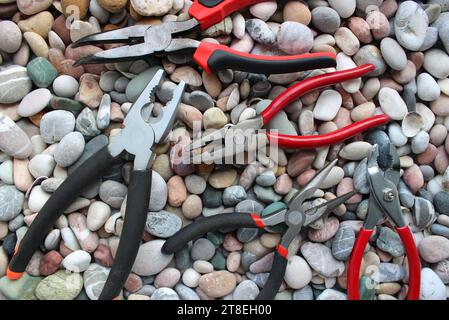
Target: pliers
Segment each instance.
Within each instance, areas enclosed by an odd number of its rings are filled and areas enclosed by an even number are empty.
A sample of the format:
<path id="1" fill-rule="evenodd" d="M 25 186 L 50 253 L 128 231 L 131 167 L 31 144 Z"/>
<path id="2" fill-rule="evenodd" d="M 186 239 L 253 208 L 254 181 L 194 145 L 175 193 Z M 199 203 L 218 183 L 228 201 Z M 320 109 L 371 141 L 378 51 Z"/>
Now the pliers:
<path id="1" fill-rule="evenodd" d="M 285 274 L 288 258 L 288 248 L 293 239 L 298 235 L 302 228 L 309 225 L 330 212 L 351 197 L 357 192 L 352 191 L 332 200 L 311 208 L 307 210 L 303 210 L 302 205 L 305 200 L 312 197 L 320 184 L 330 172 L 337 162 L 337 158 L 319 171 L 309 183 L 292 197 L 288 203 L 288 207 L 280 209 L 264 217 L 258 215 L 253 213 L 244 213 L 238 212 L 221 214 L 209 217 L 202 218 L 190 224 L 179 231 L 166 241 L 162 248 L 162 252 L 168 254 L 176 253 L 186 246 L 188 242 L 208 232 L 221 229 L 233 229 L 245 227 L 265 229 L 270 232 L 270 227 L 284 223 L 287 225 L 287 229 L 283 235 L 280 242 L 277 246 L 272 266 L 272 270 L 266 283 L 256 299 L 261 300 L 269 300 L 273 299 L 280 287 Z"/>
<path id="2" fill-rule="evenodd" d="M 327 52 L 280 56 L 266 56 L 244 53 L 231 49 L 226 46 L 208 42 L 202 42 L 187 38 L 172 38 L 198 29 L 203 30 L 219 22 L 232 13 L 248 6 L 266 0 L 195 0 L 189 8 L 191 19 L 184 21 L 165 22 L 158 25 L 137 25 L 86 36 L 75 42 L 73 47 L 90 44 L 119 43 L 139 42 L 137 44 L 123 46 L 96 53 L 96 54 L 82 58 L 75 65 L 97 63 L 106 63 L 141 59 L 156 54 L 178 54 L 193 53 L 193 59 L 206 73 L 226 69 L 231 69 L 255 73 L 273 74 L 284 73 L 331 67 L 336 65 L 335 55 Z"/>
<path id="3" fill-rule="evenodd" d="M 360 77 L 375 69 L 375 66 L 371 64 L 366 64 L 355 68 L 314 76 L 301 81 L 287 89 L 274 99 L 271 103 L 261 114 L 241 122 L 236 125 L 229 125 L 198 138 L 190 144 L 186 146 L 186 151 L 190 153 L 190 157 L 195 159 L 200 154 L 203 160 L 214 161 L 238 153 L 238 147 L 230 147 L 225 143 L 228 141 L 236 141 L 232 136 L 247 135 L 245 136 L 257 135 L 258 143 L 258 149 L 265 144 L 275 143 L 277 146 L 290 149 L 317 148 L 339 143 L 371 128 L 385 124 L 391 119 L 386 115 L 378 115 L 357 122 L 329 133 L 316 135 L 302 136 L 295 136 L 275 133 L 270 131 L 262 132 L 257 132 L 266 124 L 282 109 L 303 95 L 315 89 L 335 84 Z"/>
<path id="4" fill-rule="evenodd" d="M 362 229 L 360 231 L 353 248 L 349 264 L 348 273 L 348 296 L 350 300 L 359 300 L 359 273 L 362 259 L 365 248 L 374 231 L 375 226 L 379 223 L 383 221 L 385 217 L 390 218 L 396 225 L 396 230 L 403 242 L 408 260 L 409 274 L 409 285 L 407 298 L 410 300 L 415 300 L 419 299 L 420 289 L 420 278 L 421 268 L 419 254 L 411 231 L 404 219 L 402 215 L 397 186 L 400 179 L 400 163 L 398 154 L 394 146 L 390 144 L 389 156 L 391 162 L 391 166 L 385 170 L 381 169 L 377 161 L 379 154 L 378 144 L 373 146 L 368 156 L 367 171 L 370 190 L 368 213 Z"/>
<path id="5" fill-rule="evenodd" d="M 184 82 L 179 83 L 174 91 L 172 100 L 167 103 L 157 118 L 152 118 L 149 123 L 142 119 L 141 110 L 155 102 L 154 93 L 164 80 L 164 70 L 159 70 L 145 88 L 126 116 L 123 129 L 110 138 L 110 143 L 94 154 L 72 173 L 53 194 L 41 210 L 18 246 L 7 270 L 8 279 L 19 279 L 22 275 L 33 254 L 38 248 L 59 217 L 84 189 L 99 178 L 126 152 L 135 156 L 128 188 L 128 195 L 124 223 L 118 248 L 113 264 L 102 292 L 99 299 L 115 299 L 119 294 L 130 272 L 137 254 L 142 236 L 147 215 L 151 190 L 152 170 L 147 168 L 154 158 L 154 149 L 157 144 L 165 141 L 174 123 L 185 86 Z"/>

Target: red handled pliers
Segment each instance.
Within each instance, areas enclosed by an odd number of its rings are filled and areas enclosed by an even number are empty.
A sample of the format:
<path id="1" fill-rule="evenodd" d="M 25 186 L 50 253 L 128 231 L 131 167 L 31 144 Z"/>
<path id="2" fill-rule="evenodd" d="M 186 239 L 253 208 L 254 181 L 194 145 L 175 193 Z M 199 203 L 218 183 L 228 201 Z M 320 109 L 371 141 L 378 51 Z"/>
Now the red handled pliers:
<path id="1" fill-rule="evenodd" d="M 191 153 L 191 157 L 196 157 L 195 150 L 202 148 L 201 153 L 203 160 L 214 161 L 232 155 L 228 153 L 235 152 L 235 148 L 230 148 L 221 142 L 226 141 L 233 141 L 233 138 L 228 139 L 227 135 L 236 136 L 240 133 L 252 133 L 256 134 L 257 130 L 261 129 L 282 109 L 303 95 L 315 89 L 336 84 L 363 76 L 375 69 L 375 66 L 371 64 L 366 64 L 355 68 L 324 74 L 308 78 L 290 87 L 273 100 L 271 103 L 261 114 L 241 122 L 236 125 L 226 126 L 221 129 L 205 135 L 195 140 L 185 148 Z M 324 134 L 303 136 L 296 136 L 274 133 L 269 131 L 265 132 L 266 136 L 266 143 L 276 143 L 280 147 L 291 149 L 316 148 L 332 145 L 346 140 L 360 133 L 377 126 L 385 124 L 391 119 L 386 115 L 378 115 L 357 122 L 332 132 Z"/>
<path id="2" fill-rule="evenodd" d="M 384 171 L 379 166 L 377 161 L 379 154 L 378 144 L 373 146 L 368 156 L 368 179 L 370 190 L 368 213 L 363 227 L 360 231 L 353 248 L 349 264 L 348 273 L 348 296 L 350 300 L 359 300 L 359 273 L 362 259 L 365 248 L 374 231 L 375 226 L 382 221 L 385 216 L 391 219 L 396 225 L 396 230 L 403 242 L 408 260 L 409 274 L 409 285 L 407 298 L 410 300 L 415 300 L 419 299 L 420 291 L 420 280 L 421 266 L 418 251 L 414 241 L 413 234 L 403 218 L 401 211 L 397 186 L 400 179 L 400 166 L 399 157 L 394 146 L 390 144 L 391 167 Z"/>
<path id="3" fill-rule="evenodd" d="M 107 50 L 82 58 L 76 62 L 76 65 L 98 63 L 106 63 L 142 59 L 151 55 L 189 53 L 193 53 L 193 59 L 200 67 L 208 73 L 225 69 L 231 69 L 255 73 L 271 74 L 284 73 L 331 67 L 336 67 L 335 54 L 326 52 L 297 55 L 275 56 L 267 56 L 244 53 L 232 49 L 223 45 L 186 38 L 172 38 L 180 35 L 185 34 L 197 29 L 203 30 L 219 22 L 232 13 L 248 6 L 265 0 L 195 0 L 189 9 L 189 13 L 192 18 L 186 21 L 165 22 L 158 25 L 137 25 L 95 34 L 87 36 L 75 42 L 73 47 L 90 44 L 121 43 L 134 43 L 131 45 L 127 45 Z"/>

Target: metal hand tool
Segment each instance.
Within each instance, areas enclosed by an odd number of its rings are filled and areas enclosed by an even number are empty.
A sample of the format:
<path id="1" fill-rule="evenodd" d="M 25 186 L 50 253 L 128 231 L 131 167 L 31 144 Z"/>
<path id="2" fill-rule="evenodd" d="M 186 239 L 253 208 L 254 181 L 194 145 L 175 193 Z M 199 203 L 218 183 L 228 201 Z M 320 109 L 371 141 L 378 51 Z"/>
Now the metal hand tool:
<path id="1" fill-rule="evenodd" d="M 256 73 L 272 74 L 283 73 L 331 67 L 335 67 L 336 63 L 334 54 L 326 52 L 299 55 L 273 56 L 266 56 L 244 53 L 231 49 L 226 46 L 208 42 L 202 42 L 187 38 L 172 38 L 198 29 L 203 30 L 219 22 L 232 13 L 248 6 L 266 0 L 195 0 L 188 11 L 192 18 L 186 21 L 165 22 L 158 25 L 137 25 L 87 36 L 75 42 L 73 47 L 90 44 L 121 43 L 137 43 L 107 50 L 77 60 L 76 65 L 98 63 L 106 63 L 141 59 L 156 54 L 162 54 L 193 53 L 193 59 L 200 67 L 208 73 L 225 69 L 232 69 Z"/>
<path id="2" fill-rule="evenodd" d="M 288 259 L 288 248 L 290 244 L 303 227 L 307 226 L 330 212 L 355 194 L 355 191 L 351 192 L 308 210 L 303 211 L 302 205 L 305 200 L 313 196 L 319 185 L 326 177 L 338 161 L 334 160 L 317 173 L 313 179 L 301 190 L 296 193 L 291 199 L 288 204 L 288 208 L 281 209 L 264 217 L 250 213 L 226 213 L 200 219 L 180 230 L 165 242 L 162 248 L 162 252 L 169 254 L 177 252 L 187 245 L 189 241 L 208 232 L 224 228 L 228 229 L 245 227 L 265 229 L 282 223 L 286 224 L 288 228 L 282 236 L 281 240 L 276 249 L 272 266 L 272 270 L 264 287 L 257 298 L 259 300 L 272 300 L 280 288 L 285 272 Z"/>
<path id="3" fill-rule="evenodd" d="M 353 248 L 348 269 L 348 297 L 352 300 L 359 300 L 359 275 L 361 263 L 364 251 L 369 240 L 373 234 L 375 226 L 383 221 L 387 217 L 391 219 L 396 225 L 396 230 L 403 242 L 408 260 L 409 274 L 408 300 L 419 300 L 420 288 L 420 278 L 421 268 L 419 254 L 411 230 L 405 222 L 402 215 L 397 186 L 400 179 L 400 160 L 395 148 L 391 143 L 390 148 L 390 155 L 392 162 L 391 167 L 385 170 L 380 169 L 377 161 L 379 154 L 379 150 L 378 145 L 374 145 L 370 151 L 368 158 L 368 179 L 370 190 L 370 194 L 368 212 L 365 222 L 359 233 Z"/>
<path id="4" fill-rule="evenodd" d="M 195 140 L 185 148 L 194 156 L 199 153 L 195 153 L 196 149 L 202 148 L 201 153 L 210 161 L 221 159 L 225 156 L 229 156 L 236 148 L 230 148 L 224 143 L 228 134 L 232 135 L 240 132 L 257 134 L 257 130 L 261 129 L 266 124 L 282 109 L 303 95 L 315 89 L 335 84 L 360 77 L 375 69 L 375 65 L 366 64 L 356 68 L 324 74 L 308 78 L 290 87 L 273 100 L 269 106 L 259 115 L 241 122 L 236 125 L 225 126 L 221 129 L 205 135 Z M 304 136 L 296 136 L 266 132 L 266 136 L 265 143 L 275 142 L 280 147 L 292 149 L 317 148 L 334 144 L 339 143 L 367 130 L 380 125 L 386 124 L 391 119 L 386 115 L 378 115 L 357 122 L 330 133 L 324 134 Z M 208 144 L 224 147 L 207 148 Z"/>
<path id="5" fill-rule="evenodd" d="M 128 188 L 128 195 L 124 223 L 116 256 L 100 298 L 101 299 L 112 299 L 118 296 L 132 268 L 140 243 L 147 215 L 151 190 L 152 170 L 147 168 L 152 162 L 155 148 L 157 143 L 164 142 L 170 132 L 175 120 L 185 85 L 183 81 L 175 88 L 172 99 L 162 110 L 158 117 L 147 122 L 142 118 L 141 111 L 155 101 L 154 95 L 156 90 L 163 83 L 164 72 L 159 70 L 143 91 L 131 108 L 124 121 L 124 128 L 118 133 L 110 138 L 110 143 L 94 154 L 72 173 L 53 194 L 38 214 L 18 246 L 7 270 L 8 279 L 17 279 L 21 277 L 31 258 L 55 223 L 58 218 L 71 203 L 77 198 L 84 188 L 104 174 L 125 151 L 135 156 Z"/>

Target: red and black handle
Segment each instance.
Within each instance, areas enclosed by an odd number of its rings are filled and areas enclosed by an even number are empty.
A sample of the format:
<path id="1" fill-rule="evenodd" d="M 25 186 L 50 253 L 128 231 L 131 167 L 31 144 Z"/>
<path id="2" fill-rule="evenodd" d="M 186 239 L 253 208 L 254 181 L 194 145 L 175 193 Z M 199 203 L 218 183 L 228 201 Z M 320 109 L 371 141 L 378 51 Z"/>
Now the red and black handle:
<path id="1" fill-rule="evenodd" d="M 388 123 L 391 119 L 386 115 L 378 115 L 354 123 L 337 130 L 329 133 L 316 135 L 298 136 L 293 135 L 279 134 L 267 131 L 266 134 L 271 145 L 274 143 L 283 148 L 294 149 L 313 149 L 339 143 L 351 138 L 358 134 L 378 126 Z"/>
<path id="2" fill-rule="evenodd" d="M 275 252 L 273 262 L 269 276 L 263 288 L 260 292 L 256 299 L 259 300 L 273 300 L 280 288 L 285 274 L 288 261 L 288 250 L 280 245 L 278 245 Z"/>
<path id="3" fill-rule="evenodd" d="M 409 271 L 409 287 L 407 297 L 408 300 L 418 300 L 420 293 L 420 281 L 421 268 L 419 255 L 414 241 L 412 233 L 409 227 L 405 226 L 406 227 L 397 227 L 396 229 L 403 242 L 407 256 Z M 347 288 L 349 300 L 359 300 L 360 298 L 359 288 L 360 268 L 364 251 L 368 242 L 372 235 L 374 230 L 362 228 L 360 231 L 353 248 L 349 264 L 347 280 L 348 290 Z"/>
<path id="4" fill-rule="evenodd" d="M 188 12 L 190 16 L 194 18 L 199 22 L 201 30 L 206 29 L 215 24 L 221 21 L 228 16 L 235 12 L 257 3 L 266 1 L 268 0 L 195 0 L 190 7 Z"/>
<path id="5" fill-rule="evenodd" d="M 226 69 L 230 69 L 254 73 L 269 74 L 273 74 L 288 73 L 316 69 L 332 67 L 336 66 L 335 54 L 326 52 L 296 55 L 272 56 L 257 55 L 238 51 L 223 45 L 207 42 L 201 42 L 194 54 L 193 58 L 198 65 L 205 71 L 209 73 L 220 70 Z"/>

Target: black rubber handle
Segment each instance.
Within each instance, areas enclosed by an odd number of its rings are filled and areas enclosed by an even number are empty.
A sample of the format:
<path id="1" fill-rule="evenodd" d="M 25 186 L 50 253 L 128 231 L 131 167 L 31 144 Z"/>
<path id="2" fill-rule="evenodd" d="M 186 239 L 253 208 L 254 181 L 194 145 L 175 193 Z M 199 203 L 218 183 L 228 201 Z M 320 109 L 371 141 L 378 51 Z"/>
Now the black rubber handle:
<path id="1" fill-rule="evenodd" d="M 128 192 L 124 222 L 119 244 L 113 264 L 99 299 L 102 300 L 112 300 L 118 296 L 131 271 L 133 265 L 139 248 L 147 217 L 148 207 L 151 191 L 152 170 L 131 171 L 130 182 L 128 188 Z M 150 260 L 148 263 L 152 263 Z"/>
<path id="2" fill-rule="evenodd" d="M 249 213 L 225 213 L 203 218 L 187 226 L 176 233 L 165 242 L 162 248 L 162 253 L 169 254 L 176 253 L 186 246 L 189 241 L 208 232 L 217 230 L 223 228 L 236 229 L 234 228 L 249 227 L 258 227 Z"/>
<path id="3" fill-rule="evenodd" d="M 259 294 L 256 300 L 273 300 L 279 289 L 282 283 L 285 273 L 288 260 L 284 257 L 276 250 L 275 253 L 273 262 L 270 274 L 265 285 Z"/>
<path id="4" fill-rule="evenodd" d="M 110 154 L 107 145 L 94 154 L 70 175 L 65 180 L 57 189 L 45 204 L 36 217 L 18 246 L 9 266 L 10 271 L 19 273 L 24 272 L 33 254 L 38 248 L 59 217 L 73 201 L 77 198 L 84 188 L 94 181 L 102 176 L 114 163 L 116 159 Z"/>

